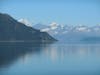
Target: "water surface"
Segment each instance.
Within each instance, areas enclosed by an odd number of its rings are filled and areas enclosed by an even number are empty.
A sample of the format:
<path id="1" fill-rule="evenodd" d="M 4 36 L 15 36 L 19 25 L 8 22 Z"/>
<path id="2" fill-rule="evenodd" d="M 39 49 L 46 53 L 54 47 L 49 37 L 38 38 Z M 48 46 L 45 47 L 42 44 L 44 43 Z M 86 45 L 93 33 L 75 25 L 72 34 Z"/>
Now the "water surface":
<path id="1" fill-rule="evenodd" d="M 100 44 L 60 44 L 57 43 L 53 44 L 30 44 L 12 44 L 14 45 L 6 44 L 0 44 L 0 75 L 100 75 Z"/>

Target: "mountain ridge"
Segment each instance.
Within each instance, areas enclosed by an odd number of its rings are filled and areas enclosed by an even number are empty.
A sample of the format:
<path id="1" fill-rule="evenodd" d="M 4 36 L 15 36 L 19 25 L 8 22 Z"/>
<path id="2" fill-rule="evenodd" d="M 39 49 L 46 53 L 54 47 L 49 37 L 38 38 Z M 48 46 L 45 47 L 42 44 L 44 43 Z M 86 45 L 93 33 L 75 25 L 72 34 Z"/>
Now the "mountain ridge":
<path id="1" fill-rule="evenodd" d="M 52 41 L 58 41 L 55 39 L 47 33 L 45 32 L 40 32 L 40 30 L 35 29 L 31 27 L 26 26 L 25 24 L 21 23 L 14 19 L 9 15 L 8 14 L 0 13 L 0 41 L 20 41 L 18 40 L 25 41 L 31 41 L 40 42 L 45 41 L 43 42 Z"/>
<path id="2" fill-rule="evenodd" d="M 96 41 L 95 42 L 99 41 L 100 43 L 100 26 L 98 25 L 99 26 L 94 26 L 90 27 L 82 25 L 74 26 L 64 25 L 66 26 L 62 25 L 64 26 L 60 25 L 54 25 L 56 26 L 55 29 L 51 29 L 50 26 L 43 28 L 45 29 L 40 29 L 42 33 L 43 32 L 47 32 L 55 38 L 62 42 L 72 42 L 70 43 L 75 42 L 89 42 L 93 40 L 95 40 L 92 42 Z M 42 26 L 41 23 L 40 25 Z M 90 39 L 92 40 L 89 40 Z"/>

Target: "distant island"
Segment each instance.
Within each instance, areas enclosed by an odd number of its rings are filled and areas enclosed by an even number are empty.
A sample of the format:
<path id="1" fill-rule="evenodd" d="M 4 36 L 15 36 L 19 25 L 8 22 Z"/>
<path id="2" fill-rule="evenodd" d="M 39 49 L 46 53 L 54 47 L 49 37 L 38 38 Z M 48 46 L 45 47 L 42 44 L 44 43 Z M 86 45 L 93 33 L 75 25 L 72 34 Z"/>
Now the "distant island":
<path id="1" fill-rule="evenodd" d="M 32 28 L 32 27 L 27 26 L 24 24 L 19 22 L 10 16 L 11 15 L 0 13 L 0 42 L 47 42 L 58 41 L 56 39 L 51 36 L 46 32 L 40 32 L 40 30 Z"/>

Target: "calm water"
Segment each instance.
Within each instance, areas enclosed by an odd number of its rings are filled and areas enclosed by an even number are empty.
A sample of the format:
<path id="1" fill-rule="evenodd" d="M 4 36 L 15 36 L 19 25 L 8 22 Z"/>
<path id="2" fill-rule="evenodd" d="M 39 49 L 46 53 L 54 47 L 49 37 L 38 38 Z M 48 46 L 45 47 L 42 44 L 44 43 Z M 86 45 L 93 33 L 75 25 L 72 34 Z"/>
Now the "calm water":
<path id="1" fill-rule="evenodd" d="M 100 45 L 98 44 L 90 45 L 92 44 L 60 44 L 54 43 L 56 44 L 35 44 L 37 45 L 31 44 L 32 45 L 28 44 L 0 44 L 0 75 L 100 75 Z"/>

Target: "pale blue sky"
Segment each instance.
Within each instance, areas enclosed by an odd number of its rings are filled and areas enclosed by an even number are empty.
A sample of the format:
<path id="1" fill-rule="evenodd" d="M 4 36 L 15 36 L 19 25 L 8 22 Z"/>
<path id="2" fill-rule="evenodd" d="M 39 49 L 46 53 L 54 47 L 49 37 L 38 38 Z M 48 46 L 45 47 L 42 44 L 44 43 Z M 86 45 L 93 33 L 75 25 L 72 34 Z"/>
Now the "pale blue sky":
<path id="1" fill-rule="evenodd" d="M 100 1 L 98 0 L 1 0 L 0 3 L 0 12 L 7 13 L 11 15 L 15 18 L 18 19 L 22 18 L 26 18 L 28 19 L 35 24 L 38 23 L 48 24 L 52 22 L 56 22 L 60 24 L 64 24 L 75 25 L 79 24 L 88 25 L 93 25 L 100 24 Z"/>

